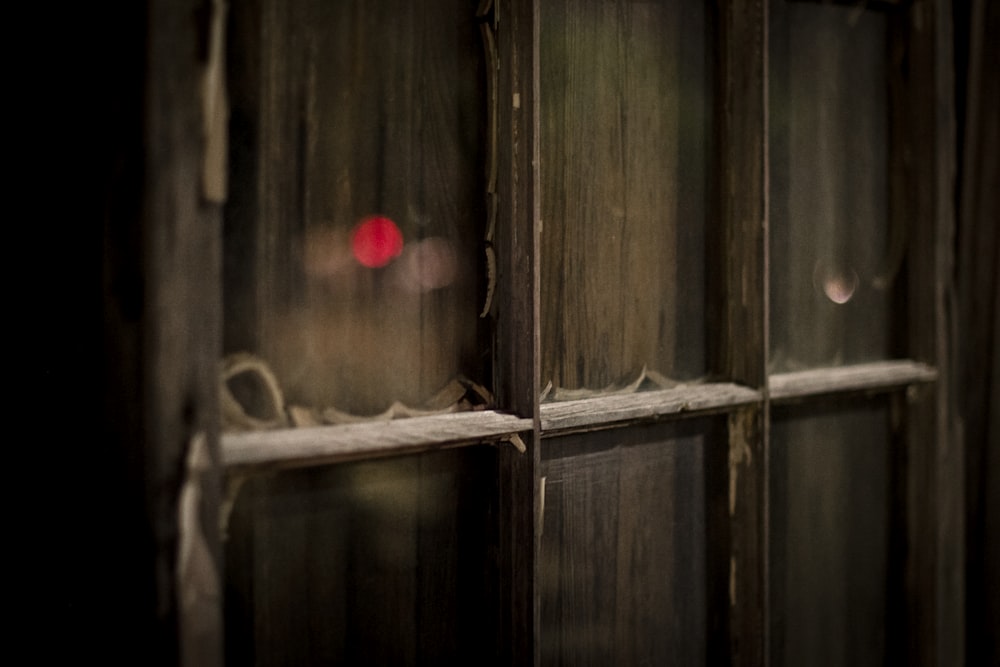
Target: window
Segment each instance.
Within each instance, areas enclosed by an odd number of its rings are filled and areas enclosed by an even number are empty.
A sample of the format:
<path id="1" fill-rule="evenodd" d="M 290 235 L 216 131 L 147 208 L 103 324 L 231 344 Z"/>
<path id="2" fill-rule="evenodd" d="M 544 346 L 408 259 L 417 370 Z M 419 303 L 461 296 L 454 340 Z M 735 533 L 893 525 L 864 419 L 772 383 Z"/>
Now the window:
<path id="1" fill-rule="evenodd" d="M 923 141 L 938 130 L 925 111 L 934 95 L 926 33 L 908 29 L 926 11 L 920 3 L 827 4 L 604 0 L 545 2 L 324 3 L 264 1 L 230 7 L 231 194 L 225 208 L 226 397 L 230 430 L 222 439 L 229 493 L 226 505 L 226 649 L 233 665 L 333 661 L 609 664 L 614 662 L 782 664 L 903 660 L 916 650 L 905 635 L 928 621 L 906 606 L 930 586 L 918 550 L 928 543 L 915 486 L 932 468 L 943 335 L 934 249 L 944 228 L 933 200 L 939 168 Z"/>

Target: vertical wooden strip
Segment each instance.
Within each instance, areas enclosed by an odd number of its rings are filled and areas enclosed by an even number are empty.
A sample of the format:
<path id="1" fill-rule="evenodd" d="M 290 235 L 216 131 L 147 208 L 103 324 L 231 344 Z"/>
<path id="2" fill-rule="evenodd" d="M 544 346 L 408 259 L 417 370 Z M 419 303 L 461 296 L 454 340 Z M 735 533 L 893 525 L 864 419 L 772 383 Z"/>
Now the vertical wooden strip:
<path id="1" fill-rule="evenodd" d="M 941 377 L 950 378 L 953 372 L 952 342 L 950 336 L 957 316 L 954 289 L 954 248 L 957 157 L 956 153 L 955 84 L 952 3 L 941 0 L 933 4 L 932 35 L 934 52 L 932 74 L 935 136 L 932 174 L 935 199 L 933 214 L 934 279 L 935 361 Z M 938 665 L 965 664 L 965 529 L 964 498 L 965 456 L 956 432 L 955 420 L 956 402 L 951 384 L 946 380 L 940 383 L 935 410 L 938 420 L 936 432 L 935 471 L 938 494 L 936 515 L 937 563 L 935 571 L 936 595 L 939 600 L 935 625 L 940 637 L 936 659 Z"/>
<path id="2" fill-rule="evenodd" d="M 144 301 L 140 324 L 141 404 L 142 426 L 137 436 L 145 466 L 145 501 L 154 563 L 155 601 L 159 630 L 147 653 L 160 659 L 176 649 L 178 665 L 219 665 L 222 659 L 219 517 L 220 488 L 216 380 L 215 371 L 220 338 L 220 276 L 221 258 L 220 209 L 205 200 L 201 179 L 205 146 L 201 85 L 208 45 L 197 28 L 208 27 L 210 12 L 202 14 L 203 26 L 191 22 L 200 3 L 150 2 L 149 7 L 150 40 L 148 49 L 145 175 L 142 226 Z M 197 571 L 184 578 L 177 569 L 194 550 Z M 187 516 L 179 516 L 182 488 L 186 494 Z M 193 448 L 204 448 L 190 458 Z"/>
<path id="3" fill-rule="evenodd" d="M 911 358 L 937 366 L 941 378 L 949 378 L 948 327 L 951 293 L 954 184 L 954 121 L 951 62 L 951 19 L 949 2 L 916 1 L 896 22 L 890 44 L 893 61 L 890 90 L 893 117 L 900 119 L 893 136 L 892 216 L 903 216 L 898 222 L 906 226 L 908 245 L 905 279 L 906 325 L 899 338 Z M 906 479 L 907 559 L 905 563 L 905 607 L 908 615 L 906 657 L 907 664 L 960 664 L 965 657 L 962 644 L 964 603 L 962 577 L 964 529 L 961 512 L 964 466 L 950 429 L 950 389 L 944 380 L 932 388 L 914 389 L 908 393 Z"/>
<path id="4" fill-rule="evenodd" d="M 766 665 L 767 639 L 766 575 L 767 541 L 765 505 L 764 505 L 767 461 L 762 434 L 763 416 L 758 407 L 741 408 L 728 417 L 728 470 L 729 550 L 728 623 L 730 655 L 729 659 L 732 665 Z"/>
<path id="5" fill-rule="evenodd" d="M 537 6 L 535 0 L 514 0 L 495 4 L 496 30 L 499 57 L 498 120 L 500 151 L 497 156 L 499 209 L 495 236 L 497 261 L 495 382 L 499 408 L 533 419 L 534 428 L 530 436 L 522 436 L 529 448 L 523 455 L 511 447 L 502 447 L 499 453 L 498 634 L 497 654 L 501 664 L 539 664 L 537 571 L 539 504 L 539 418 L 538 405 L 539 349 L 538 246 L 539 242 L 538 173 L 538 131 Z"/>
<path id="6" fill-rule="evenodd" d="M 712 239 L 716 249 L 711 255 L 718 266 L 709 273 L 714 283 L 712 294 L 722 308 L 712 319 L 718 318 L 719 326 L 712 326 L 714 340 L 710 341 L 715 357 L 714 370 L 739 383 L 754 387 L 764 386 L 766 367 L 766 279 L 767 148 L 766 137 L 767 110 L 766 45 L 767 10 L 764 0 L 733 0 L 722 3 L 718 22 L 720 56 L 718 85 L 721 89 L 716 98 L 721 107 L 718 113 L 719 133 L 719 218 L 721 238 Z"/>
<path id="7" fill-rule="evenodd" d="M 766 385 L 768 336 L 767 305 L 767 217 L 768 213 L 767 144 L 767 4 L 762 0 L 731 0 L 719 3 L 718 29 L 719 63 L 717 104 L 719 187 L 719 237 L 710 240 L 717 249 L 709 254 L 717 264 L 709 270 L 711 296 L 722 305 L 719 312 L 710 314 L 714 339 L 709 341 L 715 360 L 713 370 L 738 383 L 757 388 Z M 729 589 L 726 621 L 713 621 L 713 631 L 727 630 L 730 663 L 734 665 L 761 665 L 768 659 L 767 584 L 767 405 L 742 409 L 729 417 L 728 480 L 728 529 Z"/>

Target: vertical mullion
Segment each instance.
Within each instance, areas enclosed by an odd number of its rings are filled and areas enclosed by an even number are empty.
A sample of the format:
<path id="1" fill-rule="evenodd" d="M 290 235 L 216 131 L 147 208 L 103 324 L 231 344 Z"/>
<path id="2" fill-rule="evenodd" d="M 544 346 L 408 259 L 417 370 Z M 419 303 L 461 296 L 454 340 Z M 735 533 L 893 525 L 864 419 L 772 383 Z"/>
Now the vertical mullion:
<path id="1" fill-rule="evenodd" d="M 933 4 L 933 82 L 935 138 L 931 174 L 935 196 L 932 227 L 934 255 L 935 360 L 942 378 L 952 377 L 949 334 L 954 316 L 955 305 L 953 297 L 955 215 L 956 125 L 954 102 L 954 51 L 951 1 L 941 0 Z M 947 379 L 939 383 L 935 410 L 938 416 L 935 470 L 938 491 L 936 519 L 937 556 L 936 589 L 939 600 L 936 624 L 940 637 L 937 654 L 938 665 L 963 664 L 965 660 L 965 549 L 964 483 L 965 473 L 964 451 L 954 432 L 952 387 Z"/>
<path id="2" fill-rule="evenodd" d="M 758 389 L 766 386 L 768 335 L 767 310 L 767 8 L 764 0 L 727 0 L 719 3 L 719 136 L 720 233 L 715 257 L 721 277 L 713 291 L 718 303 L 723 304 L 717 316 L 720 324 L 712 342 L 716 357 L 714 370 L 731 380 Z M 726 623 L 729 660 L 734 665 L 766 665 L 768 636 L 767 609 L 767 516 L 766 512 L 768 407 L 766 403 L 732 412 L 728 421 L 728 510 L 722 531 L 728 536 L 729 584 Z"/>
<path id="3" fill-rule="evenodd" d="M 952 89 L 951 2 L 914 2 L 893 26 L 891 47 L 894 59 L 890 85 L 893 118 L 897 120 L 893 141 L 892 215 L 896 224 L 906 227 L 908 245 L 904 293 L 906 316 L 900 342 L 911 358 L 937 366 L 941 380 L 934 387 L 910 389 L 904 425 L 906 454 L 903 474 L 906 533 L 906 559 L 903 564 L 903 604 L 907 613 L 905 646 L 896 647 L 905 652 L 908 665 L 961 664 L 964 660 L 964 595 L 962 577 L 964 533 L 962 510 L 964 462 L 951 431 L 948 338 L 952 260 L 955 128 Z"/>
<path id="4" fill-rule="evenodd" d="M 767 93 L 766 66 L 766 3 L 761 0 L 728 0 L 723 3 L 720 17 L 721 90 L 720 166 L 721 236 L 716 256 L 721 265 L 722 284 L 717 288 L 719 302 L 723 304 L 715 345 L 717 358 L 714 369 L 733 381 L 754 388 L 763 387 L 766 379 L 767 332 L 766 303 L 766 232 L 767 172 L 766 115 Z"/>
<path id="5" fill-rule="evenodd" d="M 497 90 L 498 153 L 497 164 L 499 205 L 495 238 L 496 250 L 496 385 L 499 407 L 533 419 L 533 431 L 526 436 L 527 453 L 521 454 L 511 447 L 503 447 L 499 455 L 499 603 L 498 654 L 501 664 L 539 665 L 539 606 L 537 565 L 539 549 L 539 414 L 538 405 L 539 351 L 539 267 L 538 134 L 537 3 L 533 0 L 495 1 L 494 7 L 499 71 Z"/>

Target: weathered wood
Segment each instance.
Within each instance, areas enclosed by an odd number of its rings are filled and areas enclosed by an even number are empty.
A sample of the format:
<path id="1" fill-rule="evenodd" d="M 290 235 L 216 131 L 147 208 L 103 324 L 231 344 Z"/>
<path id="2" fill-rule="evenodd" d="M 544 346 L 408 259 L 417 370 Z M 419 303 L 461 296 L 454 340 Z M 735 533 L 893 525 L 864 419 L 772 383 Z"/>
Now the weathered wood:
<path id="1" fill-rule="evenodd" d="M 733 384 L 722 384 L 683 385 L 667 390 L 640 392 L 625 395 L 605 396 L 569 401 L 542 404 L 540 410 L 543 436 L 547 437 L 561 430 L 588 427 L 608 426 L 620 422 L 652 419 L 674 415 L 714 411 L 759 402 L 762 397 L 760 392 Z"/>
<path id="2" fill-rule="evenodd" d="M 487 440 L 497 441 L 532 429 L 532 420 L 493 411 L 478 411 L 359 424 L 224 434 L 222 438 L 222 461 L 228 469 L 309 467 L 333 462 L 419 452 L 448 445 L 471 444 Z"/>
<path id="3" fill-rule="evenodd" d="M 936 628 L 939 638 L 936 656 L 937 665 L 966 663 L 966 576 L 965 455 L 957 431 L 955 388 L 947 379 L 954 375 L 953 335 L 956 305 L 954 299 L 956 210 L 957 195 L 955 176 L 957 171 L 953 23 L 952 6 L 946 1 L 937 1 L 931 9 L 933 60 L 930 77 L 933 82 L 934 155 L 930 160 L 931 180 L 934 196 L 933 225 L 929 242 L 934 247 L 934 359 L 944 380 L 937 384 L 939 390 L 934 407 L 937 417 L 935 457 L 933 465 L 937 493 L 935 514 L 937 562 L 934 574 L 938 599 L 936 610 Z"/>
<path id="4" fill-rule="evenodd" d="M 758 407 L 746 407 L 730 413 L 728 417 L 727 473 L 724 478 L 727 484 L 728 531 L 726 544 L 728 548 L 726 608 L 728 612 L 724 627 L 728 630 L 728 662 L 735 665 L 765 664 L 768 648 L 765 642 L 770 635 L 767 592 L 770 522 L 766 504 L 767 488 L 771 467 L 768 442 L 764 433 L 766 412 Z"/>
<path id="5" fill-rule="evenodd" d="M 832 368 L 827 368 L 769 375 L 768 394 L 773 401 L 793 400 L 826 394 L 860 391 L 886 391 L 912 384 L 934 382 L 940 377 L 936 369 L 926 364 L 907 360 L 877 362 Z"/>
<path id="6" fill-rule="evenodd" d="M 731 0 L 719 3 L 717 81 L 718 184 L 717 211 L 722 230 L 710 253 L 717 268 L 708 274 L 711 299 L 718 304 L 710 313 L 712 370 L 727 380 L 755 389 L 765 386 L 768 363 L 767 277 L 768 235 L 767 127 L 768 123 L 768 8 L 764 0 Z M 730 581 L 725 620 L 712 622 L 716 632 L 724 629 L 729 665 L 767 665 L 768 625 L 766 590 L 768 517 L 764 509 L 768 466 L 766 452 L 766 403 L 762 411 L 748 408 L 732 413 L 729 426 L 729 457 L 730 511 L 727 542 Z"/>
<path id="7" fill-rule="evenodd" d="M 710 254 L 719 269 L 708 273 L 711 298 L 722 304 L 719 312 L 712 311 L 711 348 L 714 357 L 710 369 L 728 380 L 751 387 L 763 387 L 767 365 L 765 268 L 767 253 L 767 223 L 768 197 L 766 176 L 767 148 L 767 43 L 767 3 L 760 0 L 732 0 L 720 3 L 718 22 L 719 55 L 716 99 L 720 109 L 718 115 L 719 217 L 723 232 Z"/>
<path id="8" fill-rule="evenodd" d="M 495 390 L 499 407 L 531 421 L 533 426 L 524 455 L 511 448 L 501 448 L 498 459 L 498 540 L 496 552 L 498 622 L 496 635 L 498 660 L 502 664 L 537 665 L 539 661 L 539 643 L 537 571 L 539 504 L 539 427 L 538 406 L 539 374 L 539 241 L 540 237 L 538 119 L 539 90 L 537 1 L 517 0 L 493 4 L 492 27 L 496 32 L 499 72 L 497 89 L 498 113 L 497 191 L 499 199 L 495 238 L 496 251 L 495 348 Z"/>

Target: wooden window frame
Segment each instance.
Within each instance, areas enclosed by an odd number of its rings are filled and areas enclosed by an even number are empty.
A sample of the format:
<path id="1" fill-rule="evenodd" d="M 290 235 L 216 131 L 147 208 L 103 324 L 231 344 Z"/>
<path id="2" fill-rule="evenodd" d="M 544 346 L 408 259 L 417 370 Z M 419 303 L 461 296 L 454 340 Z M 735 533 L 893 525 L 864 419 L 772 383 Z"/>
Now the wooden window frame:
<path id="1" fill-rule="evenodd" d="M 574 430 L 626 427 L 634 422 L 709 414 L 727 414 L 729 449 L 748 448 L 751 458 L 731 460 L 732 509 L 723 528 L 734 575 L 724 629 L 729 663 L 768 664 L 767 581 L 767 488 L 770 405 L 859 392 L 888 393 L 901 419 L 899 469 L 904 481 L 897 508 L 902 517 L 905 546 L 895 584 L 903 617 L 889 628 L 891 648 L 903 651 L 909 664 L 959 664 L 963 620 L 960 586 L 947 577 L 946 564 L 960 558 L 961 470 L 954 457 L 949 387 L 939 379 L 948 375 L 950 255 L 954 117 L 951 105 L 950 3 L 919 0 L 907 3 L 891 30 L 891 42 L 906 54 L 905 63 L 894 63 L 889 100 L 900 111 L 892 123 L 891 210 L 908 228 L 906 323 L 908 359 L 768 376 L 767 3 L 760 0 L 719 0 L 715 5 L 717 64 L 718 207 L 712 257 L 719 271 L 709 299 L 724 305 L 714 326 L 713 365 L 727 381 L 631 395 L 539 404 L 539 151 L 538 0 L 497 2 L 496 38 L 502 64 L 497 82 L 499 128 L 495 388 L 499 410 L 399 422 L 219 436 L 213 353 L 220 338 L 220 284 L 207 289 L 194 278 L 178 279 L 192 266 L 220 267 L 221 216 L 205 156 L 211 149 L 211 136 L 163 143 L 164 136 L 183 136 L 191 118 L 208 112 L 189 101 L 200 98 L 189 83 L 208 68 L 219 36 L 208 29 L 195 36 L 172 1 L 151 0 L 146 19 L 151 26 L 146 132 L 152 145 L 171 146 L 151 158 L 171 177 L 147 183 L 144 222 L 152 267 L 149 271 L 152 322 L 183 327 L 173 336 L 150 336 L 147 372 L 163 380 L 149 400 L 148 421 L 165 425 L 159 433 L 141 438 L 145 448 L 162 453 L 146 478 L 199 490 L 202 514 L 218 513 L 222 505 L 221 478 L 254 472 L 486 443 L 498 443 L 501 547 L 497 562 L 503 582 L 499 659 L 506 664 L 539 664 L 538 556 L 541 497 L 539 453 L 545 437 Z M 184 664 L 215 664 L 221 654 L 221 639 L 207 615 L 175 603 Z M 197 449 L 198 437 L 207 437 L 209 465 L 177 465 Z M 218 564 L 219 537 L 205 520 L 200 524 Z M 181 318 L 163 317 L 161 307 L 179 300 L 186 304 Z M 197 204 L 177 210 L 178 192 Z M 180 540 L 199 527 L 180 522 Z M 177 543 L 162 535 L 157 544 L 161 552 Z M 201 173 L 206 180 L 193 183 L 183 175 Z M 127 339 L 127 315 L 119 329 Z M 157 519 L 170 523 L 170 511 Z M 168 566 L 171 554 L 158 556 Z"/>

